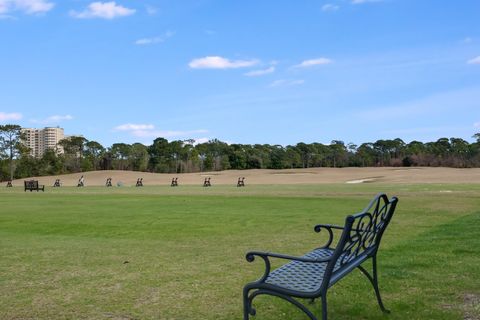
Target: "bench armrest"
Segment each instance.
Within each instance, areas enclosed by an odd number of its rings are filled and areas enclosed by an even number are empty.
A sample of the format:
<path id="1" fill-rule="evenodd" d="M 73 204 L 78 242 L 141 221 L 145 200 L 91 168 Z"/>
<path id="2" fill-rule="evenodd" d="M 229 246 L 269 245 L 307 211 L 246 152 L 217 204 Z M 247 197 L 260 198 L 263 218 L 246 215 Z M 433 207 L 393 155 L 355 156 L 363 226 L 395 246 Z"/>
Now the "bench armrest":
<path id="1" fill-rule="evenodd" d="M 263 275 L 257 282 L 264 282 L 270 274 L 271 268 L 270 258 L 275 258 L 308 263 L 327 263 L 332 259 L 330 258 L 314 259 L 310 258 L 294 256 L 276 253 L 266 252 L 255 251 L 251 251 L 246 254 L 246 259 L 248 262 L 252 262 L 255 260 L 255 256 L 261 257 L 265 263 L 265 271 Z"/>
<path id="2" fill-rule="evenodd" d="M 326 243 L 322 248 L 329 248 L 333 241 L 334 237 L 333 230 L 344 230 L 344 227 L 336 225 L 326 224 L 319 224 L 314 227 L 314 231 L 318 233 L 320 233 L 322 230 L 323 229 L 327 230 L 329 234 L 329 238 Z"/>
<path id="3" fill-rule="evenodd" d="M 281 259 L 297 261 L 309 263 L 313 263 L 326 262 L 330 261 L 330 258 L 320 259 L 315 259 L 303 257 L 294 256 L 276 253 L 269 252 L 265 252 L 251 251 L 253 252 L 248 252 L 246 256 L 246 260 L 249 262 L 253 262 L 254 260 L 254 256 L 267 257 L 277 258 Z"/>
<path id="4" fill-rule="evenodd" d="M 314 229 L 316 232 L 320 232 L 322 228 L 331 229 L 335 229 L 342 230 L 345 228 L 342 226 L 335 225 L 329 224 L 319 224 L 315 226 Z"/>

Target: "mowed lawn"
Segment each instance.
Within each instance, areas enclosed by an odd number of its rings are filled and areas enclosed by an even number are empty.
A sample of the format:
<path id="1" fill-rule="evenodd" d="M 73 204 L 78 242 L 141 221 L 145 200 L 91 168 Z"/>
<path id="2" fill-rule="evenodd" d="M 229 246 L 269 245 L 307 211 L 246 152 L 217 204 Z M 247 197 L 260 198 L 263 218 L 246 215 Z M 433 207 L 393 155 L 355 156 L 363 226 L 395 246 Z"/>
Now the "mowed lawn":
<path id="1" fill-rule="evenodd" d="M 47 188 L 46 192 L 24 192 L 20 187 L 0 190 L 0 319 L 242 319 L 242 285 L 259 277 L 263 270 L 263 262 L 247 263 L 244 257 L 246 252 L 253 249 L 300 255 L 322 244 L 326 236 L 313 232 L 313 226 L 318 223 L 343 224 L 346 215 L 360 211 L 378 191 L 385 191 L 389 196 L 397 195 L 400 200 L 391 224 L 384 237 L 379 254 L 380 286 L 386 306 L 393 312 L 388 316 L 383 315 L 377 305 L 371 285 L 360 272 L 354 272 L 333 287 L 329 292 L 329 314 L 331 319 L 480 319 L 480 185 L 387 185 L 374 183 L 358 185 L 322 185 L 248 186 L 242 189 L 218 185 L 208 189 L 194 186 L 133 188 L 129 187 Z M 258 320 L 307 319 L 289 304 L 269 297 L 255 299 Z M 317 301 L 311 308 L 320 317 L 320 305 Z"/>

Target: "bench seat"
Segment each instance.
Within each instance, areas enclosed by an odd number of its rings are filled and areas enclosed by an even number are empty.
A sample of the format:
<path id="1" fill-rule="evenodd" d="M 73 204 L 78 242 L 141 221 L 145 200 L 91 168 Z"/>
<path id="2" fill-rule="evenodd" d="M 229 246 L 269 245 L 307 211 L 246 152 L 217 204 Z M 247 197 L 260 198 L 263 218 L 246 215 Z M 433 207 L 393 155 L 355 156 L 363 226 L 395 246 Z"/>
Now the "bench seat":
<path id="1" fill-rule="evenodd" d="M 298 261 L 292 261 L 272 271 L 264 282 L 280 288 L 302 292 L 307 294 L 316 292 L 320 289 L 327 264 L 326 262 L 313 263 Z M 330 258 L 334 250 L 326 248 L 319 248 L 304 255 L 302 258 L 321 259 Z M 335 267 L 335 271 L 340 267 L 340 263 L 338 261 Z"/>

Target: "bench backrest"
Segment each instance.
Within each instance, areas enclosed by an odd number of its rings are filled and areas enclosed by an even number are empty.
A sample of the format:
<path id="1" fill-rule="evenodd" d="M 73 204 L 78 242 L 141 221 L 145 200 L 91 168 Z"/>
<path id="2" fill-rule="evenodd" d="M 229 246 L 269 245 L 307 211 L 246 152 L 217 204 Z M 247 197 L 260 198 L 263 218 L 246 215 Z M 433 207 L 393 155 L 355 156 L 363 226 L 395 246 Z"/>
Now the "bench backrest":
<path id="1" fill-rule="evenodd" d="M 323 286 L 327 287 L 332 285 L 346 274 L 359 265 L 368 258 L 376 254 L 379 247 L 382 236 L 393 215 L 398 199 L 395 197 L 389 200 L 385 194 L 378 194 L 363 211 L 357 214 L 348 216 L 346 219 L 344 229 L 334 252 L 331 260 L 326 268 Z"/>
<path id="2" fill-rule="evenodd" d="M 38 181 L 34 180 L 29 180 L 31 181 L 24 181 L 25 188 L 30 189 L 38 189 Z"/>

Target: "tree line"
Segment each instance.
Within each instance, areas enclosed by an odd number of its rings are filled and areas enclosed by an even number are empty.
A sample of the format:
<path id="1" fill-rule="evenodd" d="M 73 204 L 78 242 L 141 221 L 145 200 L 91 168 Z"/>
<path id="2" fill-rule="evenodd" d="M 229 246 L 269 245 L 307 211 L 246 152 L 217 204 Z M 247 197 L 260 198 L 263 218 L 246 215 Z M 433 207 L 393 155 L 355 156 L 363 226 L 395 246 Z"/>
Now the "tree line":
<path id="1" fill-rule="evenodd" d="M 80 137 L 71 137 L 58 142 L 65 152 L 61 153 L 56 150 L 47 150 L 40 159 L 30 155 L 30 150 L 22 144 L 21 126 L 15 125 L 0 125 L 0 177 L 2 181 L 33 176 L 54 175 L 95 170 L 127 170 L 163 173 L 182 173 L 236 169 L 279 169 L 320 167 L 425 166 L 439 166 L 463 168 L 472 167 L 480 167 L 480 133 L 474 134 L 475 142 L 470 143 L 460 138 L 441 138 L 433 142 L 412 141 L 408 143 L 399 138 L 391 140 L 379 140 L 358 145 L 333 139 L 330 144 L 300 142 L 295 145 L 245 144 L 228 144 L 216 139 L 203 143 L 197 143 L 193 140 L 178 140 L 170 141 L 160 137 L 153 140 L 152 145 L 116 143 L 108 147 L 102 146 L 99 142 Z"/>

